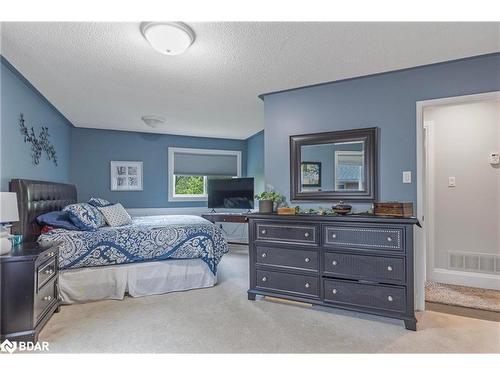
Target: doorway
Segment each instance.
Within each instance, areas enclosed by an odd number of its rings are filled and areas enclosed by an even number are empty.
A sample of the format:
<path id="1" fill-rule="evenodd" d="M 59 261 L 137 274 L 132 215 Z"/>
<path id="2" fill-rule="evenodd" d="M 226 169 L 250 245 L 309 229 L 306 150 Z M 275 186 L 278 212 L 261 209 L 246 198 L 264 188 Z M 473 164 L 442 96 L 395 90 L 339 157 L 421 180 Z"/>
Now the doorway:
<path id="1" fill-rule="evenodd" d="M 430 304 L 437 303 L 459 307 L 493 311 L 500 308 L 500 165 L 495 161 L 495 153 L 500 152 L 500 92 L 417 102 L 417 173 L 418 187 L 417 214 L 424 228 L 416 234 L 416 256 L 417 309 L 424 310 Z"/>

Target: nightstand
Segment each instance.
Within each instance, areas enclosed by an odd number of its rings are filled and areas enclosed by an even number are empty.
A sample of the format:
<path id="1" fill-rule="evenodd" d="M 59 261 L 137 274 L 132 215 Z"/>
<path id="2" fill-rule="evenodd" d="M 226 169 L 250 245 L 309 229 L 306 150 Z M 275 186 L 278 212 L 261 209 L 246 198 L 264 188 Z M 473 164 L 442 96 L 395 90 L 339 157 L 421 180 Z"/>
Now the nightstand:
<path id="1" fill-rule="evenodd" d="M 59 311 L 58 285 L 58 246 L 43 247 L 37 243 L 24 243 L 13 247 L 10 253 L 0 256 L 0 264 L 1 316 L 0 320 L 1 340 L 8 339 L 12 341 L 27 341 L 36 342 L 40 332 L 55 311 Z"/>

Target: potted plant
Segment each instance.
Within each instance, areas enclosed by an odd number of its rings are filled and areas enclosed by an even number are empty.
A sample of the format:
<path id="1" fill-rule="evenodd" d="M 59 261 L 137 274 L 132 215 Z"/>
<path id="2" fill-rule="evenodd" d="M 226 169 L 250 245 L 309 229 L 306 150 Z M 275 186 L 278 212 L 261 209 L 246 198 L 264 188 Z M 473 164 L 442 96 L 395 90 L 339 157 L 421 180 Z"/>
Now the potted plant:
<path id="1" fill-rule="evenodd" d="M 274 212 L 274 209 L 280 206 L 286 202 L 285 196 L 272 190 L 270 191 L 265 191 L 259 194 L 255 195 L 255 197 L 259 202 L 259 213 L 270 213 Z"/>

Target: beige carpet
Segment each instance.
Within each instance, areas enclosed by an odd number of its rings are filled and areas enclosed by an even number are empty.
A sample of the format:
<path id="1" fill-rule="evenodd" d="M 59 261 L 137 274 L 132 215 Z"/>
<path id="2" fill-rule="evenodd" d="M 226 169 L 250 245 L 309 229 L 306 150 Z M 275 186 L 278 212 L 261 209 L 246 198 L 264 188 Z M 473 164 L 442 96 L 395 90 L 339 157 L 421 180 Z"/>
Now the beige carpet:
<path id="1" fill-rule="evenodd" d="M 212 288 L 138 298 L 127 298 L 122 301 L 103 301 L 81 305 L 63 306 L 60 313 L 54 315 L 40 335 L 40 340 L 49 341 L 51 352 L 100 352 L 229 353 L 309 353 L 313 352 L 342 353 L 418 352 L 429 353 L 464 352 L 500 352 L 500 323 L 433 312 L 419 314 L 418 332 L 406 331 L 401 321 L 334 309 L 308 308 L 263 300 L 248 301 L 246 293 L 248 285 L 248 255 L 246 251 L 234 251 L 222 260 L 219 271 L 219 284 Z"/>
<path id="2" fill-rule="evenodd" d="M 425 297 L 426 301 L 470 308 L 486 310 L 489 311 L 500 312 L 500 291 L 488 289 L 476 288 L 454 285 L 439 283 L 431 281 L 426 282 Z"/>

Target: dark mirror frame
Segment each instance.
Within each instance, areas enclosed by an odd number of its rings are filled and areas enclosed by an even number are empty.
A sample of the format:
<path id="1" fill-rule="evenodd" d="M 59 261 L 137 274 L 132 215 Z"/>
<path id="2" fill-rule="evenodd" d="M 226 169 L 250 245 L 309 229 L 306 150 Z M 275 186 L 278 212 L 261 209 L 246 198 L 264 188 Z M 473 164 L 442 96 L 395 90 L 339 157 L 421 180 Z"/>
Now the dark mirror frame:
<path id="1" fill-rule="evenodd" d="M 378 127 L 330 132 L 290 136 L 290 201 L 337 201 L 339 200 L 361 202 L 374 202 L 377 198 L 378 176 Z M 365 149 L 364 159 L 366 182 L 366 191 L 350 191 L 346 192 L 336 191 L 322 191 L 302 192 L 300 184 L 301 180 L 300 176 L 301 170 L 301 146 L 352 141 L 363 141 Z"/>

